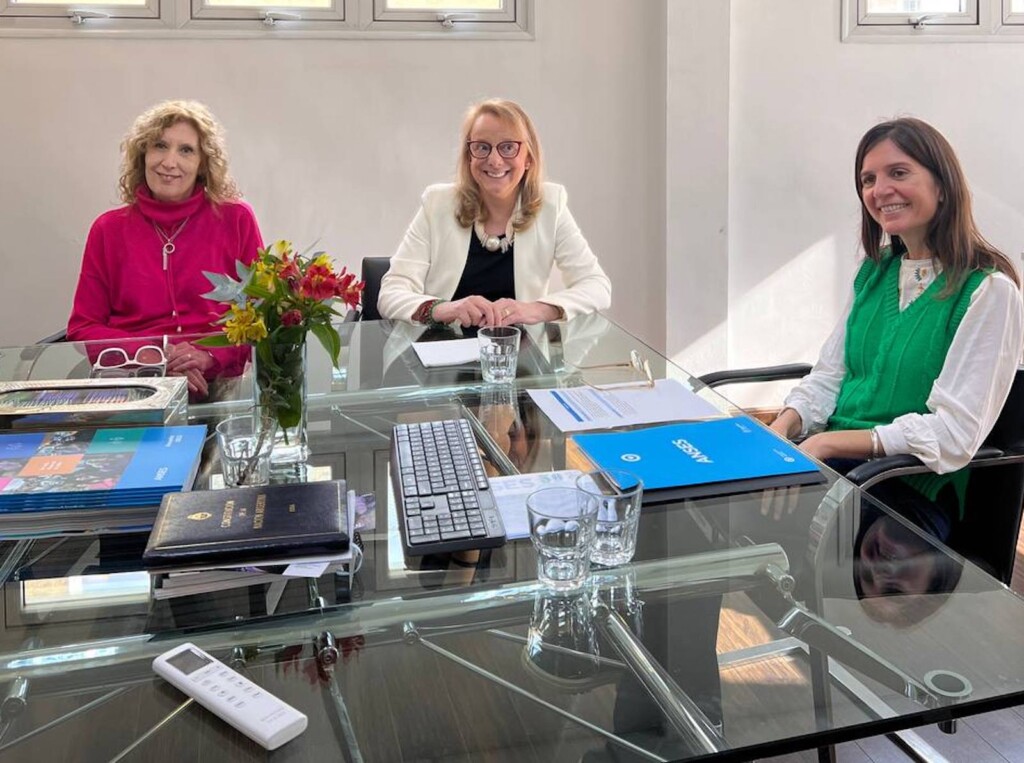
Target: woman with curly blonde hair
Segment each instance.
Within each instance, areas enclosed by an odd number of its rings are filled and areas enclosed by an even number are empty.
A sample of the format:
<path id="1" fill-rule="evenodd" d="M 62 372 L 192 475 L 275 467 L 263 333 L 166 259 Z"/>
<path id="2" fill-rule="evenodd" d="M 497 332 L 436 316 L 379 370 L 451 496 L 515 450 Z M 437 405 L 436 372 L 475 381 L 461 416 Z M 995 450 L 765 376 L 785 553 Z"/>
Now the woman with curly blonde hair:
<path id="1" fill-rule="evenodd" d="M 254 213 L 241 198 L 228 169 L 222 129 L 205 105 L 192 101 L 166 101 L 138 116 L 122 143 L 122 170 L 118 188 L 125 206 L 104 213 L 93 224 L 88 237 L 68 329 L 70 340 L 122 340 L 134 337 L 167 336 L 167 374 L 186 376 L 193 398 L 206 397 L 210 380 L 221 375 L 237 375 L 245 361 L 244 349 L 228 348 L 208 350 L 176 337 L 212 332 L 219 305 L 200 296 L 209 290 L 203 271 L 234 273 L 237 261 L 252 263 L 263 244 Z"/>
<path id="2" fill-rule="evenodd" d="M 564 187 L 543 181 L 542 151 L 536 131 L 524 109 L 510 100 L 490 99 L 471 106 L 463 120 L 456 183 L 429 186 L 422 196 L 422 205 L 400 245 L 381 284 L 378 306 L 381 316 L 433 325 L 457 322 L 463 326 L 530 324 L 558 320 L 607 308 L 610 303 L 611 284 L 569 212 Z M 548 293 L 552 266 L 558 266 L 566 288 Z"/>

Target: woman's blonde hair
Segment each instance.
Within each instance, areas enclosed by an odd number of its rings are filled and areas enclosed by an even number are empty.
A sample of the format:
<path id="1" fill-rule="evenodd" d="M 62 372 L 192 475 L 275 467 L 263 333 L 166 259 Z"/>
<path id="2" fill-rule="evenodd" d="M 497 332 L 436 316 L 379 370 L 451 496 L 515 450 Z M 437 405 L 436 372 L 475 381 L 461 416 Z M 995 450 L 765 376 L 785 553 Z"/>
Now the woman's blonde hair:
<path id="1" fill-rule="evenodd" d="M 487 213 L 481 198 L 479 186 L 473 178 L 470 169 L 471 158 L 467 146 L 474 123 L 483 114 L 492 115 L 513 128 L 524 139 L 522 149 L 527 149 L 531 165 L 519 183 L 520 211 L 513 223 L 515 231 L 525 230 L 530 226 L 539 212 L 543 202 L 543 164 L 540 142 L 532 122 L 521 106 L 511 100 L 489 99 L 477 103 L 470 107 L 465 116 L 460 135 L 460 150 L 457 168 L 455 218 L 462 227 L 471 227 L 476 220 L 485 221 Z"/>
<path id="2" fill-rule="evenodd" d="M 137 189 L 145 183 L 145 155 L 149 146 L 161 136 L 164 130 L 180 122 L 190 124 L 199 135 L 200 164 L 196 181 L 204 186 L 207 198 L 215 204 L 240 198 L 240 194 L 229 172 L 222 128 L 205 105 L 196 101 L 173 101 L 161 102 L 140 115 L 135 121 L 121 143 L 122 161 L 119 188 L 122 201 L 127 204 L 134 203 Z"/>

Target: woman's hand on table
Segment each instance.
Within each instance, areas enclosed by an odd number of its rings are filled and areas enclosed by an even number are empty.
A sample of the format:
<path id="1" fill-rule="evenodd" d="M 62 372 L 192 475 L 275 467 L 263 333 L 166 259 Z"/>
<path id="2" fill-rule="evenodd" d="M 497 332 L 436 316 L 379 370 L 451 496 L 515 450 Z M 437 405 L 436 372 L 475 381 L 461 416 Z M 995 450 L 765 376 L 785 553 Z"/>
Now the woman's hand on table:
<path id="1" fill-rule="evenodd" d="M 472 295 L 459 300 L 442 302 L 436 305 L 431 316 L 434 322 L 447 324 L 457 321 L 464 326 L 487 326 L 500 325 L 499 318 L 500 311 L 493 302 L 481 296 Z"/>
<path id="2" fill-rule="evenodd" d="M 174 376 L 185 376 L 188 383 L 190 394 L 199 398 L 205 398 L 208 394 L 208 385 L 204 374 L 213 367 L 215 360 L 209 352 L 186 342 L 176 344 L 169 344 L 167 348 L 167 374 Z"/>
<path id="3" fill-rule="evenodd" d="M 498 321 L 495 325 L 524 324 L 528 325 L 559 320 L 562 316 L 562 311 L 553 305 L 542 302 L 527 302 L 505 298 L 496 301 L 494 304 L 496 308 Z"/>

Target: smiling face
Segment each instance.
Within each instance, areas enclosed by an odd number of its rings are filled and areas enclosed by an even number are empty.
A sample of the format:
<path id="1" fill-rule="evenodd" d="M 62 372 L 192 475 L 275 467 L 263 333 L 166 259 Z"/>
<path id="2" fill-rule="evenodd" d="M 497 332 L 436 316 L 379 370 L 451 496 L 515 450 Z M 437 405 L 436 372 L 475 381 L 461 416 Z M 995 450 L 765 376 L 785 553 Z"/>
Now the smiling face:
<path id="1" fill-rule="evenodd" d="M 531 164 L 531 158 L 525 136 L 508 123 L 489 113 L 483 113 L 475 120 L 467 140 L 491 143 L 492 149 L 486 158 L 478 159 L 470 156 L 470 171 L 480 190 L 481 196 L 485 206 L 502 205 L 514 200 L 520 183 Z M 496 148 L 498 144 L 507 141 L 522 141 L 518 155 L 513 158 L 503 158 Z"/>
<path id="2" fill-rule="evenodd" d="M 900 149 L 892 140 L 886 139 L 879 142 L 865 154 L 859 174 L 862 200 L 869 214 L 889 236 L 899 235 L 907 246 L 911 256 L 929 256 L 933 254 L 923 249 L 928 227 L 934 217 L 942 200 L 942 192 L 935 178 L 929 170 Z"/>
<path id="3" fill-rule="evenodd" d="M 199 134 L 189 122 L 178 122 L 163 130 L 158 139 L 148 146 L 144 158 L 146 183 L 155 198 L 160 201 L 169 202 L 182 201 L 190 197 L 194 189 L 202 160 L 199 145 Z"/>

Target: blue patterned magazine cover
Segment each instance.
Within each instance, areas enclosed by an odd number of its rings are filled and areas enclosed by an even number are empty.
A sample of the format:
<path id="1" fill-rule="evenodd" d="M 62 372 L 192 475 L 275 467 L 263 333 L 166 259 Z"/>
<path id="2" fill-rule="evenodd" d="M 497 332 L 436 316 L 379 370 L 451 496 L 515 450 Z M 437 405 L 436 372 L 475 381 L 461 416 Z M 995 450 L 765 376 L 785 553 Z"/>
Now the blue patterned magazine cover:
<path id="1" fill-rule="evenodd" d="M 573 435 L 574 439 L 585 455 L 599 468 L 624 469 L 640 477 L 646 490 L 682 489 L 678 497 L 720 494 L 787 485 L 823 482 L 825 478 L 816 464 L 793 445 L 779 438 L 748 417 L 739 417 L 673 424 L 626 431 Z"/>
<path id="2" fill-rule="evenodd" d="M 206 426 L 193 426 L 88 429 L 12 434 L 0 434 L 0 511 L 29 511 L 68 508 L 102 508 L 157 505 L 165 493 L 190 489 L 197 473 L 206 436 Z"/>

